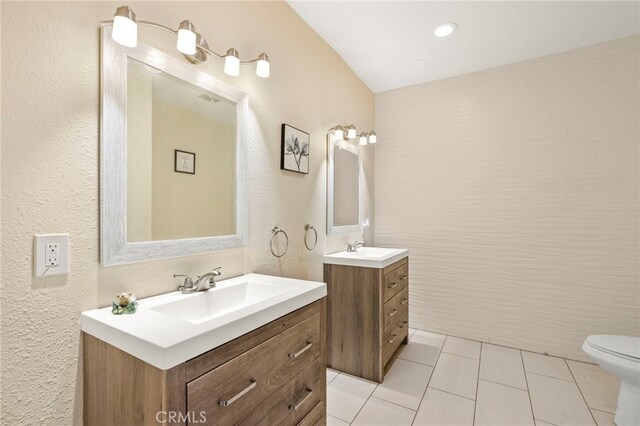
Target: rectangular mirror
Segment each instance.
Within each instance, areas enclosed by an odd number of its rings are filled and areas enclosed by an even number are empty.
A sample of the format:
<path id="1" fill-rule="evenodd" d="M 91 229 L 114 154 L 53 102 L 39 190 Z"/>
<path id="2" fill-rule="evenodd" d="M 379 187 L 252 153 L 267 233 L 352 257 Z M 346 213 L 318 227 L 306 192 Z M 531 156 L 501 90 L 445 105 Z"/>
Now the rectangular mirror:
<path id="1" fill-rule="evenodd" d="M 246 241 L 245 149 L 247 101 L 246 95 L 200 71 L 194 66 L 141 43 L 136 48 L 125 48 L 112 41 L 109 27 L 104 27 L 102 32 L 101 193 L 101 255 L 104 266 L 179 256 L 242 246 Z"/>
<path id="2" fill-rule="evenodd" d="M 361 175 L 361 160 L 356 147 L 347 142 L 333 140 L 333 136 L 328 136 L 328 172 L 327 177 L 328 181 L 327 200 L 327 233 L 331 234 L 351 232 L 357 232 L 361 230 L 361 203 L 360 199 Z"/>

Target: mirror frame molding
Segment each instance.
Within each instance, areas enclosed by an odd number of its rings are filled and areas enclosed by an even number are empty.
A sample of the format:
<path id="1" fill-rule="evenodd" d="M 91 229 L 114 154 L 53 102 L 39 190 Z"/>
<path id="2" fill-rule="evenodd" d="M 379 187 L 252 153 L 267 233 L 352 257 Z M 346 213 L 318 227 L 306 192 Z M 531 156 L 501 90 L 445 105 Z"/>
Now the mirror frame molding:
<path id="1" fill-rule="evenodd" d="M 364 175 L 362 155 L 356 146 L 343 140 L 335 140 L 331 134 L 327 134 L 327 141 L 328 148 L 327 153 L 327 215 L 327 235 L 349 233 L 358 232 L 362 232 L 363 212 L 363 203 L 362 199 L 364 183 Z M 358 224 L 352 225 L 334 226 L 334 159 L 334 149 L 335 145 L 358 156 Z"/>
<path id="2" fill-rule="evenodd" d="M 112 26 L 102 26 L 101 35 L 100 94 L 101 98 L 100 127 L 100 220 L 101 232 L 100 253 L 102 265 L 109 266 L 184 256 L 245 246 L 248 232 L 248 206 L 247 199 L 246 148 L 248 116 L 248 96 L 235 88 L 160 50 L 139 42 L 136 48 L 121 47 L 111 39 Z M 231 235 L 141 242 L 127 242 L 127 164 L 127 57 L 152 66 L 168 74 L 236 103 L 236 233 Z"/>

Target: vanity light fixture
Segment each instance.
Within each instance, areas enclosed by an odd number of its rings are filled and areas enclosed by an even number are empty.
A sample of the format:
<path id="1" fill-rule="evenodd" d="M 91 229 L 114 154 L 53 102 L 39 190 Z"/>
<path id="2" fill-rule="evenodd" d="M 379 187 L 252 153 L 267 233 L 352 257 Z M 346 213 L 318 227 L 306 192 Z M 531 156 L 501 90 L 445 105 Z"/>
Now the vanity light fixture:
<path id="1" fill-rule="evenodd" d="M 356 128 L 353 124 L 344 126 L 337 125 L 329 129 L 329 132 L 334 135 L 334 139 L 338 141 L 343 140 L 353 140 L 358 139 L 360 145 L 364 146 L 368 144 L 375 144 L 377 141 L 377 137 L 375 131 L 366 132 L 362 132 L 358 135 Z"/>
<path id="2" fill-rule="evenodd" d="M 143 25 L 158 28 L 177 35 L 177 48 L 190 63 L 197 64 L 204 62 L 212 55 L 224 60 L 224 72 L 229 75 L 237 77 L 240 73 L 240 65 L 256 63 L 256 76 L 263 78 L 270 77 L 270 62 L 266 53 L 261 53 L 257 58 L 241 62 L 238 51 L 234 48 L 228 49 L 226 54 L 222 55 L 211 50 L 203 36 L 197 32 L 194 25 L 188 20 L 181 21 L 177 30 L 149 21 L 138 21 L 135 13 L 127 6 L 121 6 L 116 9 L 113 20 L 100 23 L 104 25 L 112 25 L 112 37 L 115 42 L 126 47 L 137 47 L 137 25 Z"/>

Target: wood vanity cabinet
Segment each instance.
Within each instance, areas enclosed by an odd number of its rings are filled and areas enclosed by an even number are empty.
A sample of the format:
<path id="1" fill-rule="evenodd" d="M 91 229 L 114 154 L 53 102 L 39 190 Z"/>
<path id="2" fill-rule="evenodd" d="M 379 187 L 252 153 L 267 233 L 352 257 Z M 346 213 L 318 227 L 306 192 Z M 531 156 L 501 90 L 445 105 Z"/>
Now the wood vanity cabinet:
<path id="1" fill-rule="evenodd" d="M 327 285 L 327 365 L 331 368 L 381 383 L 400 351 L 400 345 L 408 343 L 408 256 L 398 261 L 384 268 L 373 268 L 328 264 L 324 264 L 324 280 Z"/>
<path id="2" fill-rule="evenodd" d="M 161 370 L 83 332 L 84 386 L 84 425 L 208 425 L 317 425 L 326 423 L 326 367 L 325 348 L 326 300 L 323 298 L 261 327 L 230 342 L 167 370 Z"/>

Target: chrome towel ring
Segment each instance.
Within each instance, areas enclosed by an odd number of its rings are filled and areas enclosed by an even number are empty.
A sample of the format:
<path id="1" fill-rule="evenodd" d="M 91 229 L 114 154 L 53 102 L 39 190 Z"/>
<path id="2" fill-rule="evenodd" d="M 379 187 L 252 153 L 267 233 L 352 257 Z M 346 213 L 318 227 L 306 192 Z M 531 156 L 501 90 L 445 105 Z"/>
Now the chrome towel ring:
<path id="1" fill-rule="evenodd" d="M 318 236 L 317 232 L 315 228 L 309 224 L 305 224 L 305 230 L 304 243 L 307 250 L 311 251 L 316 247 L 317 243 Z M 309 248 L 309 245 L 307 241 L 307 236 L 310 230 L 312 230 L 314 234 L 314 239 L 313 246 Z"/>
<path id="2" fill-rule="evenodd" d="M 272 236 L 270 242 L 270 246 L 271 252 L 275 257 L 279 258 L 285 255 L 288 249 L 289 239 L 287 233 L 283 230 L 275 226 L 272 230 Z M 275 253 L 274 244 L 275 237 L 280 233 L 282 233 L 285 237 L 286 241 L 284 251 L 280 254 Z"/>

